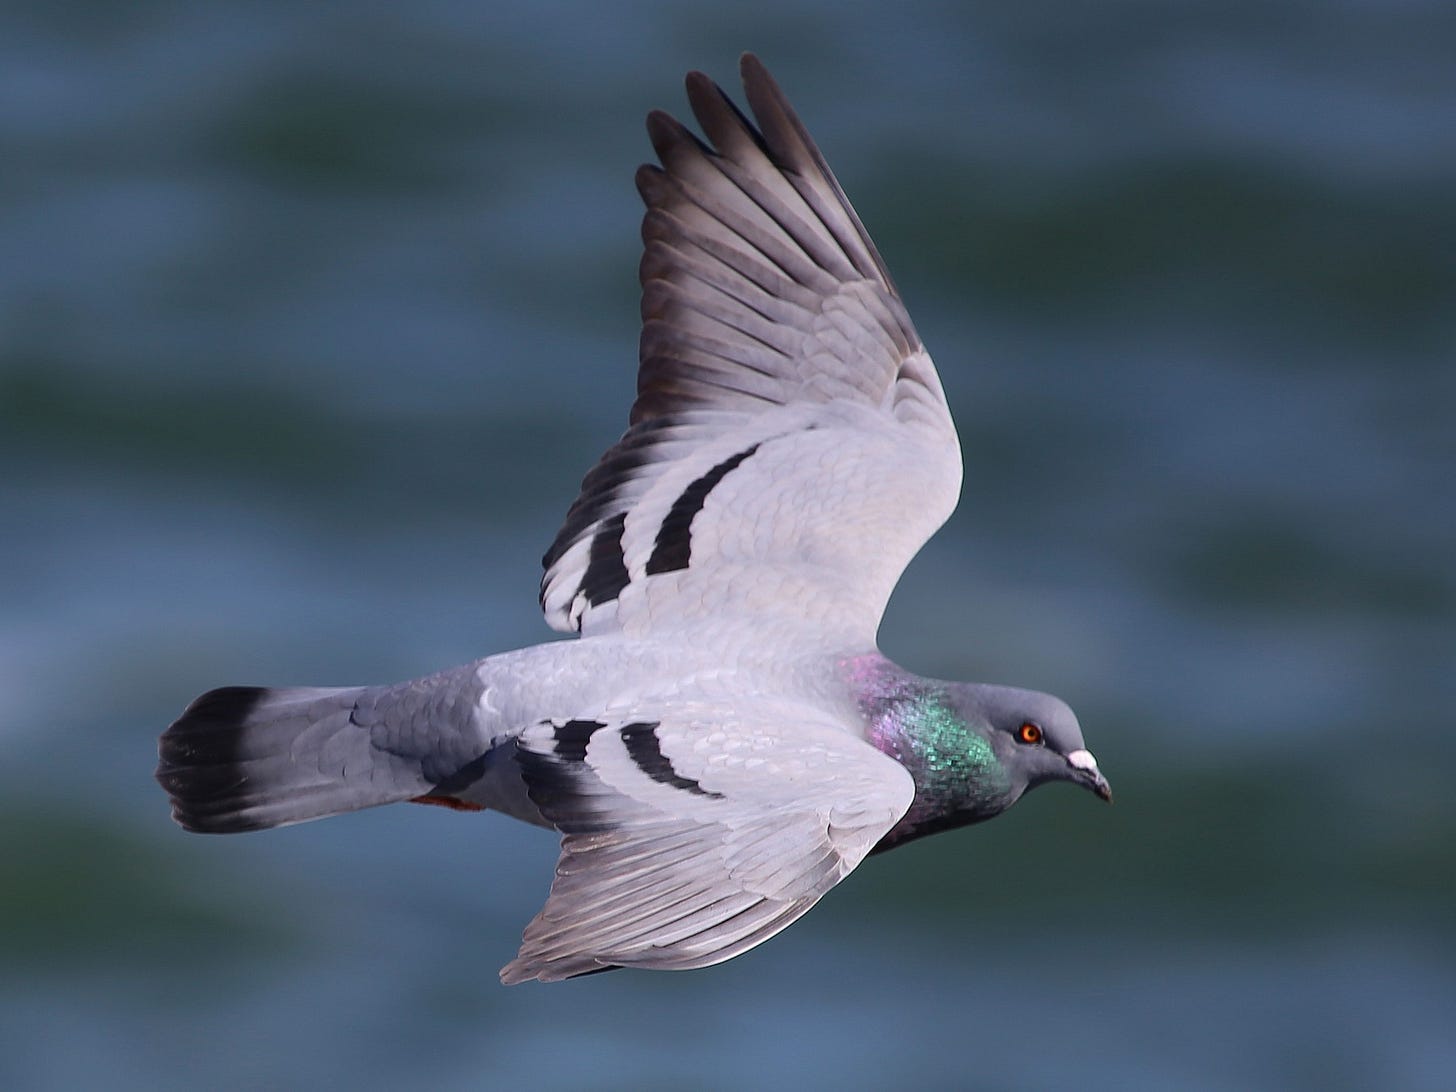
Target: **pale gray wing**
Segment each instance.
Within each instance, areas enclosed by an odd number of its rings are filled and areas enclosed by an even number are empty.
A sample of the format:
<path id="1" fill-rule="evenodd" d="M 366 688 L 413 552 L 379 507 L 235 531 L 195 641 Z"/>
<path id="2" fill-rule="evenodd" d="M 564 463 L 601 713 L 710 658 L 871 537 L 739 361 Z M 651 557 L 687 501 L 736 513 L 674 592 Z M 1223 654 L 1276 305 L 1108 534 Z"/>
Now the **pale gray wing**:
<path id="1" fill-rule="evenodd" d="M 640 374 L 628 431 L 589 474 L 545 558 L 541 600 L 548 623 L 564 631 L 696 629 L 702 619 L 771 612 L 812 625 L 828 639 L 872 640 L 886 601 L 905 565 L 954 508 L 962 478 L 959 446 L 936 372 L 868 235 L 808 134 L 761 63 L 745 55 L 741 69 L 755 127 L 705 75 L 688 76 L 688 98 L 709 144 L 663 113 L 651 114 L 648 129 L 662 166 L 640 168 L 637 184 L 645 202 Z"/>
<path id="2" fill-rule="evenodd" d="M 617 966 L 686 969 L 719 963 L 766 940 L 806 912 L 826 891 L 850 872 L 907 810 L 915 794 L 912 778 L 902 766 L 811 710 L 785 706 L 762 718 L 706 707 L 667 719 L 635 715 L 542 723 L 521 736 L 519 756 L 533 802 L 565 836 L 547 904 L 526 929 L 519 955 L 500 972 L 503 982 L 551 981 Z"/>

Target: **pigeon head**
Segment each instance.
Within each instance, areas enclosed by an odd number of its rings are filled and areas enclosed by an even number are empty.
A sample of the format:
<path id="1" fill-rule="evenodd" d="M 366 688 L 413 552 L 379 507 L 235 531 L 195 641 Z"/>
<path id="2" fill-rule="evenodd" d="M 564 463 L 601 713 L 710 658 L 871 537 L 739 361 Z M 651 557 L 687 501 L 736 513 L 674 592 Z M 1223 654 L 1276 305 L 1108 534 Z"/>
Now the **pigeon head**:
<path id="1" fill-rule="evenodd" d="M 1028 789 L 1053 780 L 1075 783 L 1110 801 L 1111 789 L 1085 744 L 1076 716 L 1065 703 L 1051 695 L 1009 687 L 919 679 L 880 659 L 859 675 L 861 707 L 867 716 L 870 742 L 905 766 L 915 780 L 916 797 L 908 812 L 876 848 L 881 850 L 925 835 L 990 819 L 1015 803 Z"/>
<path id="2" fill-rule="evenodd" d="M 1112 798 L 1110 787 L 1085 744 L 1077 717 L 1065 703 L 1052 695 L 1009 687 L 969 684 L 957 687 L 958 707 L 967 724 L 987 739 L 1014 791 L 1013 799 L 1028 789 L 1050 781 L 1068 781 L 1081 786 L 1110 802 Z"/>

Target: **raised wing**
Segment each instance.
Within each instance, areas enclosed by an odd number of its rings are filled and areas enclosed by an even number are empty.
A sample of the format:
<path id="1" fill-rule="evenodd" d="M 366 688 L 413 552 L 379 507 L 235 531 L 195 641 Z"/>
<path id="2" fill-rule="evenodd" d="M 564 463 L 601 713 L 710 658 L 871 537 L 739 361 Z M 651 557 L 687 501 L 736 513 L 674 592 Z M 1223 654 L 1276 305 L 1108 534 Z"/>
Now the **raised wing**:
<path id="1" fill-rule="evenodd" d="M 564 631 L 701 629 L 704 620 L 773 614 L 814 627 L 823 638 L 861 645 L 872 640 L 886 601 L 905 565 L 954 508 L 962 478 L 959 446 L 939 382 L 877 251 L 808 134 L 761 63 L 745 55 L 741 72 L 756 128 L 704 74 L 689 74 L 686 93 L 709 144 L 660 111 L 649 116 L 648 131 L 662 167 L 642 166 L 636 180 L 648 210 L 643 223 L 641 367 L 629 430 L 588 475 L 544 561 L 541 601 L 548 623 Z"/>
<path id="2" fill-rule="evenodd" d="M 502 982 L 551 981 L 619 966 L 683 970 L 722 962 L 766 940 L 805 913 L 827 890 L 849 873 L 906 811 L 915 795 L 912 777 L 901 765 L 807 709 L 785 707 L 760 718 L 734 710 L 678 708 L 671 720 L 635 716 L 544 722 L 521 735 L 518 753 L 532 800 L 563 834 L 562 850 L 548 901 L 525 931 L 520 953 L 501 972 Z"/>

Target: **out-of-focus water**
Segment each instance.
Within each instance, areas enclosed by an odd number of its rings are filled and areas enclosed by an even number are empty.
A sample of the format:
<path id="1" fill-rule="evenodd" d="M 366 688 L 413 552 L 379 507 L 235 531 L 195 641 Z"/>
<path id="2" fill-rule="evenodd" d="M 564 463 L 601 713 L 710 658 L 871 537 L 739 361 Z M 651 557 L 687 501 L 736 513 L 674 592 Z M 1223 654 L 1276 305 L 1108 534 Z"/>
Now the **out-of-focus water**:
<path id="1" fill-rule="evenodd" d="M 541 1088 L 964 1087 L 1447 1089 L 1456 1085 L 1456 289 L 1456 14 L 1444 3 L 885 5 L 799 0 L 689 13 L 674 4 L 503 6 L 446 0 L 424 4 L 47 4 L 0 13 L 0 1085 L 6 1088 L 521 1087 Z M 539 559 L 587 466 L 622 427 L 636 363 L 637 166 L 647 108 L 682 110 L 681 74 L 702 66 L 732 88 L 740 49 L 760 51 L 799 107 L 883 249 L 941 370 L 969 460 L 962 510 L 908 572 L 881 632 L 886 652 L 925 674 L 1035 685 L 1070 699 L 1119 795 L 1112 810 L 1064 787 L 1037 792 L 1004 818 L 874 859 L 783 936 L 729 965 L 685 975 L 617 973 L 550 987 L 499 988 L 494 975 L 546 893 L 555 840 L 501 818 L 400 807 L 232 840 L 184 836 L 151 779 L 156 734 L 194 694 L 217 684 L 387 682 L 546 638 L 534 601 Z"/>

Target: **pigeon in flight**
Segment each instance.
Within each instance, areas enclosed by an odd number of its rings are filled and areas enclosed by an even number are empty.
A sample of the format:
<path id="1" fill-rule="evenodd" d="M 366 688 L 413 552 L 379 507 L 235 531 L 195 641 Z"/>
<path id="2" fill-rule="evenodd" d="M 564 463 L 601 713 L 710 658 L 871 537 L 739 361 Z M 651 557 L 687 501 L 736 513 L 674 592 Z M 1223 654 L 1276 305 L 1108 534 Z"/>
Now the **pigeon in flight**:
<path id="1" fill-rule="evenodd" d="M 635 181 L 645 204 L 639 380 L 627 430 L 588 474 L 545 558 L 540 600 L 548 624 L 580 638 L 524 648 L 399 685 L 340 689 L 226 687 L 199 696 L 161 737 L 158 776 L 184 829 L 215 834 L 263 829 L 401 801 L 501 812 L 562 833 L 552 890 L 501 980 L 556 980 L 617 967 L 684 969 L 718 964 L 762 942 L 795 921 L 871 852 L 998 815 L 1036 784 L 1064 780 L 1112 797 L 1071 709 L 1054 696 L 1008 687 L 920 678 L 886 659 L 875 646 L 881 614 L 903 568 L 954 509 L 963 477 L 959 444 L 936 371 L 870 238 L 810 136 L 759 59 L 745 54 L 740 67 L 751 120 L 703 73 L 687 76 L 687 96 L 705 140 L 660 111 L 646 123 L 660 166 L 641 166 Z"/>

